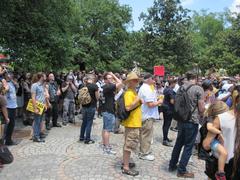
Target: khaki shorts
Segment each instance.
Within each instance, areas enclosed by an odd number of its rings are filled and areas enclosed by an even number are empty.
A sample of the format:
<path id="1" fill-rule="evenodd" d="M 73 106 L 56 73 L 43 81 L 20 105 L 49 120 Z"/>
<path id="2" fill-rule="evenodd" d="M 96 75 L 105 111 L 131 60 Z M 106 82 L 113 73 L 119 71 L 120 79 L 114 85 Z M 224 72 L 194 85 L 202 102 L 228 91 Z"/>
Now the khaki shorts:
<path id="1" fill-rule="evenodd" d="M 131 152 L 136 151 L 137 147 L 138 147 L 139 139 L 139 128 L 129 128 L 125 127 L 125 137 L 124 150 L 127 151 Z"/>

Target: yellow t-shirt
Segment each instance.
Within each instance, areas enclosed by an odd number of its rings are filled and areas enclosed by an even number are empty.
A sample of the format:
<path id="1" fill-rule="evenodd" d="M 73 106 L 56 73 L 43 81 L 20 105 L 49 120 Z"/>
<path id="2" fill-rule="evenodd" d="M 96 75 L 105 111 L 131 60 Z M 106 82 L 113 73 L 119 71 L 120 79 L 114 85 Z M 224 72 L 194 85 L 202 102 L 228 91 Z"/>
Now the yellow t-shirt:
<path id="1" fill-rule="evenodd" d="M 130 114 L 128 118 L 122 122 L 122 125 L 126 127 L 138 128 L 142 127 L 142 117 L 141 106 L 139 106 L 139 107 L 134 110 L 130 112 Z M 131 89 L 129 89 L 125 92 L 124 96 L 125 106 L 130 106 L 136 98 L 137 96 L 137 92 Z M 140 103 L 138 104 L 140 105 Z"/>

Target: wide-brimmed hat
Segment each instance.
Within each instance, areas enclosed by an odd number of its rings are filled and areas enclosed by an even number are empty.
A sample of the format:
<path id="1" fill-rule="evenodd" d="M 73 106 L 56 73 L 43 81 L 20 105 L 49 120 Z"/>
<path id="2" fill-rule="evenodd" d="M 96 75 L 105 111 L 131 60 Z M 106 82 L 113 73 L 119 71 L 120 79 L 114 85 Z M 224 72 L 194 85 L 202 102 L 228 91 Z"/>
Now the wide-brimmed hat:
<path id="1" fill-rule="evenodd" d="M 229 109 L 227 105 L 227 104 L 222 101 L 217 101 L 213 103 L 213 105 L 212 103 L 208 109 L 208 116 L 211 117 L 216 116 L 225 112 L 229 111 Z"/>
<path id="2" fill-rule="evenodd" d="M 132 80 L 136 80 L 141 81 L 142 79 L 134 72 L 130 72 L 127 76 L 124 82 L 125 83 L 126 83 Z"/>

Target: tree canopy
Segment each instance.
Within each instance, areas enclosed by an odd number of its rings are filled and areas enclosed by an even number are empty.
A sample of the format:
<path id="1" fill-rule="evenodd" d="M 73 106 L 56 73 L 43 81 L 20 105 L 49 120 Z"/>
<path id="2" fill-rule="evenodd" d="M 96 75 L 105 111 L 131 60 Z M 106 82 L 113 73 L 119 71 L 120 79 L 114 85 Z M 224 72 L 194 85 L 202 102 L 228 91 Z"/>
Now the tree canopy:
<path id="1" fill-rule="evenodd" d="M 240 52 L 239 48 L 240 42 L 240 14 L 234 14 L 227 10 L 221 13 L 214 13 L 203 10 L 199 12 L 193 12 L 182 7 L 180 0 L 154 0 L 152 7 L 149 8 L 146 13 L 142 13 L 139 18 L 143 21 L 144 24 L 141 30 L 132 32 L 128 30 L 132 24 L 131 7 L 125 5 L 121 5 L 118 0 L 45 0 L 39 1 L 35 0 L 31 1 L 19 0 L 2 0 L 0 8 L 0 51 L 10 55 L 14 60 L 14 68 L 18 70 L 27 71 L 61 71 L 65 69 L 73 68 L 83 64 L 89 69 L 119 71 L 132 69 L 136 63 L 145 71 L 152 71 L 153 65 L 164 65 L 169 73 L 176 74 L 182 73 L 196 66 L 204 73 L 211 68 L 217 69 L 222 68 L 226 69 L 229 74 L 234 74 L 238 73 L 240 66 Z"/>

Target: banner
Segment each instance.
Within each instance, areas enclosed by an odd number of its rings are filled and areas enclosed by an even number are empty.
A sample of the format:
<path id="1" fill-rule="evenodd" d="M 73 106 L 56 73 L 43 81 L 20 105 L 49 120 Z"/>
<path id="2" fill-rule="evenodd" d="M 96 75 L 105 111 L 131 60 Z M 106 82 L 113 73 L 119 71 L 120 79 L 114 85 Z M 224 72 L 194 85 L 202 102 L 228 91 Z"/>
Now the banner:
<path id="1" fill-rule="evenodd" d="M 165 74 L 165 67 L 163 66 L 154 66 L 154 75 L 157 76 L 164 76 Z"/>
<path id="2" fill-rule="evenodd" d="M 37 101 L 36 100 L 36 105 L 39 112 L 39 115 L 42 115 L 44 110 L 45 106 L 44 104 Z M 26 110 L 27 110 L 31 112 L 36 113 L 34 111 L 33 102 L 32 104 L 32 99 L 30 99 L 27 106 Z"/>

